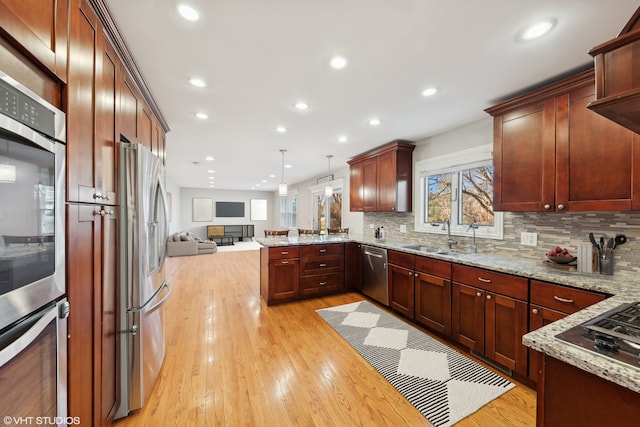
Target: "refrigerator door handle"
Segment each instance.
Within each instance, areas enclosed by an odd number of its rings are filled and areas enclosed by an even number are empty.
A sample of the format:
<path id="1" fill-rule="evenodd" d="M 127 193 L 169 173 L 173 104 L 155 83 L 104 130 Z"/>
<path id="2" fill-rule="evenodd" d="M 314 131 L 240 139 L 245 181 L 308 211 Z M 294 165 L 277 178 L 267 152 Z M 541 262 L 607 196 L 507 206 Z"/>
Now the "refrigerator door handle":
<path id="1" fill-rule="evenodd" d="M 171 287 L 167 281 L 164 281 L 163 283 L 153 294 L 142 306 L 136 307 L 127 308 L 127 312 L 141 312 L 143 311 L 150 312 L 156 309 L 166 301 L 171 292 Z M 155 299 L 165 288 L 168 289 L 167 294 L 157 303 L 148 309 L 147 308 Z"/>

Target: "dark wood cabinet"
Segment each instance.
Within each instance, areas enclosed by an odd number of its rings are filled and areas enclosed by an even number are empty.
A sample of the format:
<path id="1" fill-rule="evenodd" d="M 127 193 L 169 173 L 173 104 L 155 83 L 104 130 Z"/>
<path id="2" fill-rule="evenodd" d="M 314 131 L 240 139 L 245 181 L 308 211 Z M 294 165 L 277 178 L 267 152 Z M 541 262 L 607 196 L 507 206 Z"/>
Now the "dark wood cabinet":
<path id="1" fill-rule="evenodd" d="M 605 299 L 606 295 L 600 293 L 554 284 L 543 282 L 536 280 L 531 280 L 530 291 L 529 331 L 532 331 L 576 312 Z M 530 380 L 537 382 L 540 378 L 542 366 L 540 364 L 542 355 L 537 350 L 529 349 L 529 370 L 528 375 Z"/>
<path id="2" fill-rule="evenodd" d="M 19 47 L 21 52 L 39 63 L 45 69 L 63 82 L 67 82 L 67 52 L 69 5 L 69 0 L 22 0 L 18 1 L 2 0 L 0 4 L 0 27 L 5 34 L 11 38 L 15 45 Z"/>
<path id="3" fill-rule="evenodd" d="M 139 117 L 138 113 L 139 105 L 139 96 L 135 85 L 128 75 L 125 75 L 121 82 L 121 92 L 120 115 L 121 131 L 122 135 L 130 141 L 137 141 L 138 137 L 138 127 Z"/>
<path id="4" fill-rule="evenodd" d="M 528 372 L 527 348 L 522 344 L 522 336 L 528 332 L 527 314 L 528 280 L 523 278 L 463 265 L 452 264 L 452 337 L 461 344 L 486 356 L 517 373 L 525 377 Z"/>
<path id="5" fill-rule="evenodd" d="M 317 295 L 336 292 L 344 289 L 344 244 L 316 244 L 300 246 L 300 296 Z"/>
<path id="6" fill-rule="evenodd" d="M 75 202 L 117 204 L 117 141 L 119 137 L 116 120 L 118 105 L 118 82 L 120 75 L 120 67 L 117 55 L 104 36 L 103 29 L 96 15 L 86 1 L 82 0 L 71 10 L 70 19 L 69 70 L 68 74 L 71 82 L 66 89 L 67 105 L 67 200 Z"/>
<path id="7" fill-rule="evenodd" d="M 588 70 L 486 110 L 494 117 L 494 211 L 617 211 L 637 209 L 640 204 L 640 174 L 634 173 L 634 165 L 640 164 L 638 136 L 626 129 L 593 113 L 587 106 L 594 98 L 594 70 Z"/>
<path id="8" fill-rule="evenodd" d="M 537 403 L 537 427 L 559 427 L 570 426 L 593 427 L 607 426 L 626 427 L 636 426 L 640 417 L 640 394 L 629 389 L 546 355 L 544 355 L 543 364 L 543 380 L 538 384 Z"/>
<path id="9" fill-rule="evenodd" d="M 349 161 L 350 169 L 350 210 L 354 212 L 362 211 L 367 212 L 375 211 L 382 212 L 412 212 L 412 168 L 413 164 L 412 155 L 415 145 L 409 141 L 397 140 L 356 157 Z"/>
<path id="10" fill-rule="evenodd" d="M 414 255 L 393 251 L 388 251 L 388 266 L 387 270 L 389 291 L 389 304 L 391 308 L 409 318 L 414 319 L 415 288 L 414 283 L 415 274 L 414 267 Z"/>
<path id="11" fill-rule="evenodd" d="M 594 57 L 596 84 L 596 99 L 587 106 L 599 114 L 635 132 L 640 134 L 640 79 L 637 71 L 640 67 L 640 9 L 639 7 L 617 37 L 593 48 L 589 53 Z"/>
<path id="12" fill-rule="evenodd" d="M 360 243 L 352 242 L 345 242 L 345 288 L 348 290 L 355 290 L 360 291 L 362 288 L 362 253 L 361 249 L 362 245 Z"/>
<path id="13" fill-rule="evenodd" d="M 300 270 L 299 248 L 292 246 L 285 246 L 281 247 L 264 247 L 260 249 L 261 253 L 261 294 L 268 304 L 278 302 L 282 302 L 299 298 Z"/>
<path id="14" fill-rule="evenodd" d="M 69 325 L 68 388 L 69 417 L 79 417 L 87 425 L 107 425 L 112 422 L 119 403 L 119 368 L 118 363 L 120 347 L 119 323 L 116 308 L 118 292 L 117 240 L 118 220 L 117 214 L 111 206 L 67 204 L 67 230 L 68 234 L 67 259 L 74 261 L 67 264 L 68 282 L 67 292 L 70 305 Z"/>
<path id="15" fill-rule="evenodd" d="M 445 336 L 451 336 L 451 326 L 452 322 L 451 311 L 452 304 L 451 297 L 451 264 L 448 262 L 420 256 L 416 256 L 415 265 L 416 274 L 415 281 L 415 302 L 414 306 L 415 314 L 414 318 L 419 323 Z"/>

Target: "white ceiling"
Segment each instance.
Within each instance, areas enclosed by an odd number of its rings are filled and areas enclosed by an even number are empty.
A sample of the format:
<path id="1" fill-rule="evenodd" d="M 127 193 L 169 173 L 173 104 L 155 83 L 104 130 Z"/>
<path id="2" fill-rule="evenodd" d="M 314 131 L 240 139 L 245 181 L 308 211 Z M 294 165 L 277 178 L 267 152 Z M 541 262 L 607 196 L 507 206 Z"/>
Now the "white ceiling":
<path id="1" fill-rule="evenodd" d="M 167 175 L 177 186 L 208 188 L 208 169 L 215 170 L 215 189 L 275 191 L 281 179 L 281 149 L 287 149 L 285 181 L 291 184 L 328 174 L 327 155 L 332 154 L 331 169 L 342 167 L 349 158 L 395 139 L 419 140 L 488 116 L 482 110 L 514 94 L 592 62 L 587 50 L 616 36 L 639 5 L 637 0 L 321 0 L 184 0 L 201 12 L 200 21 L 188 22 L 175 13 L 176 0 L 109 0 L 105 1 L 141 73 L 171 129 L 167 136 Z M 557 26 L 546 37 L 526 43 L 515 40 L 519 30 L 540 18 L 556 18 Z M 349 59 L 346 69 L 334 70 L 327 63 L 336 53 Z M 194 75 L 207 81 L 207 88 L 197 89 L 187 82 Z M 440 91 L 429 99 L 421 95 L 423 88 L 435 85 Z M 296 111 L 291 106 L 300 99 L 311 105 L 307 112 Z M 210 115 L 205 122 L 193 116 L 198 110 Z M 366 123 L 374 116 L 383 122 L 375 128 Z M 283 135 L 274 130 L 280 124 L 288 129 Z M 341 134 L 349 136 L 346 144 L 336 141 Z M 216 159 L 212 163 L 204 160 L 209 154 Z"/>

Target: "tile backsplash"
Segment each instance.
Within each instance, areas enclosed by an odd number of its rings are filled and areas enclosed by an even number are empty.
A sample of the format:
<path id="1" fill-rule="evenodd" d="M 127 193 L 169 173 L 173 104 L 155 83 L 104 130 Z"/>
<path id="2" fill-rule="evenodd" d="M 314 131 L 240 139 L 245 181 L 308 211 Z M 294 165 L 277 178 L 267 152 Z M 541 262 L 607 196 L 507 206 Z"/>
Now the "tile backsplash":
<path id="1" fill-rule="evenodd" d="M 603 235 L 612 237 L 618 234 L 625 234 L 628 239 L 627 243 L 617 248 L 614 253 L 614 273 L 619 275 L 640 273 L 640 212 L 538 213 L 504 213 L 504 240 L 485 239 L 477 238 L 478 253 L 494 253 L 499 256 L 525 258 L 543 261 L 545 252 L 556 246 L 567 247 L 575 256 L 579 243 L 589 243 L 588 233 L 593 232 L 596 239 Z M 445 248 L 447 236 L 414 231 L 414 213 L 401 214 L 395 213 L 364 213 L 364 233 L 374 235 L 368 225 L 373 223 L 376 227 L 384 226 L 387 241 L 394 242 L 421 243 Z M 520 243 L 520 232 L 537 232 L 537 246 L 525 246 Z M 456 250 L 463 251 L 471 251 L 472 238 L 454 236 L 457 241 Z M 400 225 L 406 226 L 406 233 L 400 233 Z"/>

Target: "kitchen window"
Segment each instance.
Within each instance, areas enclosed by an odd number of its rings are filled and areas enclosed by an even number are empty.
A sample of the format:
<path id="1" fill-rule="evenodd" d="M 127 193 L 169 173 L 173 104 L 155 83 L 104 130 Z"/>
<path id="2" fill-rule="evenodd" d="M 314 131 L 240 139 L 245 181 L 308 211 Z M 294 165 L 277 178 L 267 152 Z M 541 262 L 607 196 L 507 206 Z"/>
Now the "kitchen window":
<path id="1" fill-rule="evenodd" d="M 420 209 L 416 216 L 415 231 L 446 235 L 447 231 L 442 229 L 445 219 L 450 218 L 452 234 L 463 236 L 473 236 L 473 230 L 469 228 L 474 221 L 477 226 L 476 237 L 503 239 L 503 220 L 501 212 L 493 212 L 493 182 L 492 145 L 485 145 L 466 150 L 417 162 L 416 167 L 416 187 L 420 189 Z"/>
<path id="2" fill-rule="evenodd" d="M 316 185 L 311 188 L 312 193 L 313 213 L 313 229 L 320 230 L 320 234 L 325 234 L 327 228 L 342 228 L 342 193 L 343 181 L 340 179 L 329 182 L 325 184 Z M 332 187 L 332 195 L 327 197 L 324 190 L 328 184 Z"/>
<path id="3" fill-rule="evenodd" d="M 297 211 L 298 195 L 296 191 L 290 191 L 288 195 L 280 198 L 280 227 L 289 229 L 290 228 L 297 228 Z"/>

